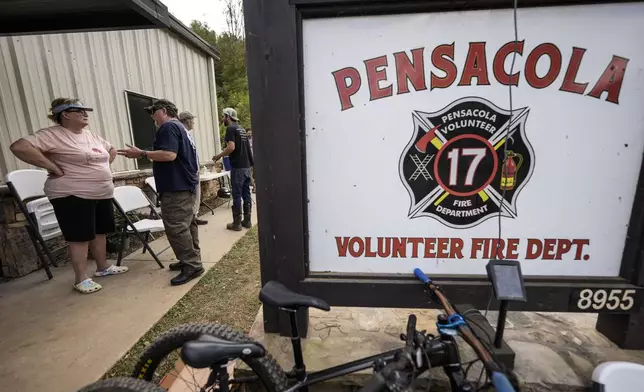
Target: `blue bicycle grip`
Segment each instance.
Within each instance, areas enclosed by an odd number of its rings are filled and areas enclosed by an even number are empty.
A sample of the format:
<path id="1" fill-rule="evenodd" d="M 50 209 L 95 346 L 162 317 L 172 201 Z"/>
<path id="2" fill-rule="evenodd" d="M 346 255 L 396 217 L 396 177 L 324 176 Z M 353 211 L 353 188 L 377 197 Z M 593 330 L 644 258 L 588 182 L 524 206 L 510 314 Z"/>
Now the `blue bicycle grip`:
<path id="1" fill-rule="evenodd" d="M 431 281 L 431 279 L 421 270 L 419 268 L 415 268 L 414 271 L 415 276 L 424 283 L 432 282 Z"/>
<path id="2" fill-rule="evenodd" d="M 515 392 L 515 390 L 505 374 L 498 372 L 492 372 L 492 383 L 498 392 Z"/>

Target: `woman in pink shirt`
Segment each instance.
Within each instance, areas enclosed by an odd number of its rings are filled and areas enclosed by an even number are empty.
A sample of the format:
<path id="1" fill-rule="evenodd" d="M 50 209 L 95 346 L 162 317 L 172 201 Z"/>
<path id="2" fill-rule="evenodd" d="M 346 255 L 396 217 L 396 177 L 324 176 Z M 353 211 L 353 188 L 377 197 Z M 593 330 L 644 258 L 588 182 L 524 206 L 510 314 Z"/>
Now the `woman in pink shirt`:
<path id="1" fill-rule="evenodd" d="M 38 131 L 13 143 L 10 147 L 15 156 L 25 162 L 48 170 L 50 174 L 45 183 L 45 193 L 52 205 L 62 233 L 68 244 L 68 252 L 75 274 L 74 288 L 82 293 L 92 293 L 103 288 L 87 275 L 87 257 L 89 248 L 97 263 L 97 269 L 94 275 L 98 277 L 125 273 L 129 268 L 108 264 L 106 256 L 106 234 L 115 231 L 114 213 L 112 203 L 114 187 L 110 165 L 117 155 L 116 148 L 96 134 L 85 128 L 89 125 L 87 112 L 94 109 L 83 106 L 77 99 L 58 98 L 52 101 L 49 118 L 57 124 Z"/>

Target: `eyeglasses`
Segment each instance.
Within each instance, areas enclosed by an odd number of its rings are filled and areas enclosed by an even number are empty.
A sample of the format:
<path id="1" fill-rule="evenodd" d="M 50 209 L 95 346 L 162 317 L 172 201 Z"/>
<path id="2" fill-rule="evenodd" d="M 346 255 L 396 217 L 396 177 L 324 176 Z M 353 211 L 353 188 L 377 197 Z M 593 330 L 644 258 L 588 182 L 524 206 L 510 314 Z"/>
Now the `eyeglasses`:
<path id="1" fill-rule="evenodd" d="M 65 110 L 65 112 L 70 112 L 79 113 L 83 115 L 84 116 L 88 116 L 88 114 L 86 110 L 82 109 L 67 109 L 69 110 Z"/>

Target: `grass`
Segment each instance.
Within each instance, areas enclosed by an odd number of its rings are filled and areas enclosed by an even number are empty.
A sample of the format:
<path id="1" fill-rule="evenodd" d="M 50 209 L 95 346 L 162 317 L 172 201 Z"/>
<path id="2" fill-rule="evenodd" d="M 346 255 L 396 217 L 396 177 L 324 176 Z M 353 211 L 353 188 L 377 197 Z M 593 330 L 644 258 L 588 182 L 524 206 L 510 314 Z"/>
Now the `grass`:
<path id="1" fill-rule="evenodd" d="M 241 238 L 223 258 L 211 268 L 193 288 L 170 309 L 102 378 L 108 378 L 122 376 L 129 376 L 143 351 L 151 343 L 162 333 L 171 328 L 181 324 L 193 322 L 211 322 L 225 324 L 247 332 L 249 331 L 260 307 L 258 293 L 261 285 L 260 280 L 259 248 L 257 226 L 253 226 L 245 236 Z"/>

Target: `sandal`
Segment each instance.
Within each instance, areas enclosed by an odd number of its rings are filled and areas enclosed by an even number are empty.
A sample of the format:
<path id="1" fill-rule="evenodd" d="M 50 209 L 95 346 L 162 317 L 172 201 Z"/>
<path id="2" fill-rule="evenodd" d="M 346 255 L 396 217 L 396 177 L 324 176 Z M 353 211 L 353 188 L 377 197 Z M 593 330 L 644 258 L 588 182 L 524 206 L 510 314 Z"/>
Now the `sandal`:
<path id="1" fill-rule="evenodd" d="M 111 275 L 116 275 L 121 274 L 126 272 L 130 269 L 129 268 L 124 266 L 120 266 L 110 265 L 111 266 L 102 271 L 96 271 L 94 275 L 97 277 L 101 277 Z"/>
<path id="2" fill-rule="evenodd" d="M 92 279 L 88 278 L 77 284 L 73 285 L 74 289 L 84 294 L 92 293 L 98 291 L 102 289 L 101 285 L 93 281 Z"/>

